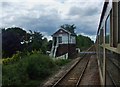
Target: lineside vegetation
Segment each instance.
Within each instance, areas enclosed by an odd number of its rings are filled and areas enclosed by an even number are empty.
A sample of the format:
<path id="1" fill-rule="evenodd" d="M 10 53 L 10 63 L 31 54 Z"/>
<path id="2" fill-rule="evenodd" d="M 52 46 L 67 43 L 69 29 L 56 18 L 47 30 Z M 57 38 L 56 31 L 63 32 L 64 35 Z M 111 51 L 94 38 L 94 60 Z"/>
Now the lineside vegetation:
<path id="1" fill-rule="evenodd" d="M 60 67 L 68 63 L 69 62 L 71 61 L 69 60 L 53 60 L 47 56 L 43 54 L 42 54 L 38 51 L 33 51 L 33 53 L 30 53 L 26 55 L 26 53 L 19 53 L 19 52 L 16 54 L 11 57 L 13 58 L 7 58 L 3 60 L 2 73 L 3 71 L 2 80 L 3 87 L 14 85 L 17 85 L 21 87 L 27 85 L 31 86 L 31 87 L 35 86 L 34 87 L 39 85 L 47 78 L 51 75 L 55 73 Z"/>

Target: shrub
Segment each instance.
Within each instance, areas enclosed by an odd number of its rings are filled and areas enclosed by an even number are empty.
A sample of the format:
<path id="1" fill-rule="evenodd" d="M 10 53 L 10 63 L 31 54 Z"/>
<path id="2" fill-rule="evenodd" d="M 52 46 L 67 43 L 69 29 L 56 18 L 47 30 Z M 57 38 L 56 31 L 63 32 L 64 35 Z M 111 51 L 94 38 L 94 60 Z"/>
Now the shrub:
<path id="1" fill-rule="evenodd" d="M 54 69 L 57 67 L 52 59 L 51 59 L 47 56 L 37 53 L 35 53 L 28 56 L 25 56 L 20 60 L 12 64 L 13 63 L 9 64 L 3 64 L 3 86 L 5 86 L 5 87 L 9 85 L 22 85 L 26 84 L 26 83 L 30 85 L 31 84 L 32 86 L 34 81 L 32 80 L 39 80 L 39 84 L 41 80 L 42 79 L 48 77 L 53 72 L 53 68 Z M 10 62 L 10 57 L 7 61 L 9 60 Z M 5 59 L 4 63 L 6 61 Z"/>
<path id="2" fill-rule="evenodd" d="M 3 73 L 2 78 L 3 87 L 5 87 L 11 85 L 35 85 L 39 83 L 56 71 L 59 67 L 64 65 L 70 61 L 71 60 L 67 60 L 61 59 L 55 60 L 53 61 L 52 59 L 45 55 L 41 54 L 41 52 L 34 51 L 31 53 L 27 53 L 29 52 L 22 53 L 18 52 L 17 54 L 13 55 L 13 57 L 11 58 L 7 58 L 3 60 L 3 65 L 2 69 Z"/>
<path id="3" fill-rule="evenodd" d="M 27 70 L 28 74 L 31 79 L 37 79 L 39 76 L 40 79 L 44 78 L 48 76 L 53 72 L 51 72 L 52 70 L 50 69 L 55 68 L 55 64 L 54 63 L 48 56 L 42 55 L 35 53 L 37 54 L 30 55 L 32 56 L 28 59 L 28 63 Z"/>
<path id="4" fill-rule="evenodd" d="M 57 59 L 59 60 L 55 60 L 55 64 L 59 66 L 62 66 L 69 62 L 71 60 L 61 59 Z"/>
<path id="5" fill-rule="evenodd" d="M 4 63 L 2 64 L 10 64 L 15 62 L 19 60 L 23 57 L 23 53 L 18 51 L 16 54 L 15 54 L 10 58 L 4 58 L 2 62 Z"/>
<path id="6" fill-rule="evenodd" d="M 4 65 L 2 66 L 3 68 L 2 72 L 3 71 L 2 79 L 2 83 L 4 86 L 13 85 L 20 85 L 21 84 L 19 76 L 18 72 L 19 73 L 17 70 L 17 68 L 18 68 L 16 64 L 12 65 Z"/>

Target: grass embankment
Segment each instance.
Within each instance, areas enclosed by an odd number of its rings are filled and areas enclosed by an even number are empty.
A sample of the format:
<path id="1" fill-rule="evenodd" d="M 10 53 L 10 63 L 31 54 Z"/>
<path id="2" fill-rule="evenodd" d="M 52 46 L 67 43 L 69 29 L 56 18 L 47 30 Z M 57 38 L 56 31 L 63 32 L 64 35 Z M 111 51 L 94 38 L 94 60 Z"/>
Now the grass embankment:
<path id="1" fill-rule="evenodd" d="M 12 57 L 14 58 L 8 59 L 3 60 L 3 68 L 2 72 L 3 70 L 2 81 L 3 87 L 5 87 L 9 85 L 11 86 L 12 85 L 19 85 L 21 87 L 26 87 L 24 86 L 29 85 L 29 87 L 35 87 L 39 85 L 47 78 L 51 75 L 62 66 L 69 62 L 69 60 L 53 60 L 47 56 L 36 52 L 36 53 L 31 54 L 27 55 L 21 55 L 23 56 L 17 55 L 18 56 L 14 56 Z"/>

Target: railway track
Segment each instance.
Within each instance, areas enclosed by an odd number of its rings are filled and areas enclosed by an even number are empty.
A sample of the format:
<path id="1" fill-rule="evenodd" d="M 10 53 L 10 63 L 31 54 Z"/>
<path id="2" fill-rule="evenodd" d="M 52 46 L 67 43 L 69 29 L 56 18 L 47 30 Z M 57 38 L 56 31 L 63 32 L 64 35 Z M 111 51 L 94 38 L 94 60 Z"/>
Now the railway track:
<path id="1" fill-rule="evenodd" d="M 78 87 L 80 85 L 80 81 L 81 81 L 87 67 L 91 56 L 91 54 L 86 54 L 81 58 L 80 58 L 78 62 L 70 69 L 69 69 L 67 73 L 60 78 L 56 83 L 51 86 L 54 87 L 62 87 L 60 86 L 69 87 L 67 86 L 74 87 Z M 88 50 L 89 51 L 93 50 L 93 46 Z"/>
<path id="2" fill-rule="evenodd" d="M 88 56 L 85 57 L 80 59 L 80 61 L 73 67 L 61 78 L 51 87 L 56 87 L 65 86 L 63 87 L 68 86 L 76 86 L 77 87 L 78 86 L 81 79 L 84 73 L 86 68 L 89 61 L 89 58 L 87 58 Z"/>

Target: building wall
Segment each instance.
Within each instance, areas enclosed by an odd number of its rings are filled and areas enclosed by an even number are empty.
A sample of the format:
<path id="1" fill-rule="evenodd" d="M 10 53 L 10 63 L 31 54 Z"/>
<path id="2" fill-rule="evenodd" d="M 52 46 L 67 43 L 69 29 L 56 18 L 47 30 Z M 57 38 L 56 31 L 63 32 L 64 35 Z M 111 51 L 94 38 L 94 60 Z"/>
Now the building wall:
<path id="1" fill-rule="evenodd" d="M 76 36 L 71 34 L 70 32 L 66 32 L 65 30 L 61 29 L 60 29 L 52 35 L 53 39 L 53 42 L 51 51 L 51 55 L 53 55 L 55 57 L 59 57 L 66 54 L 67 53 L 68 53 L 68 57 L 70 58 L 74 58 L 76 53 Z"/>
<path id="2" fill-rule="evenodd" d="M 76 58 L 76 51 L 77 53 L 76 48 L 76 44 L 69 44 L 68 54 L 69 52 L 68 57 L 72 59 L 75 58 Z"/>
<path id="3" fill-rule="evenodd" d="M 59 44 L 58 49 L 57 47 L 56 57 L 63 55 L 67 53 L 68 53 L 68 57 L 71 58 L 75 58 L 76 52 L 76 45 L 74 44 L 68 44 L 70 45 L 66 44 Z"/>

